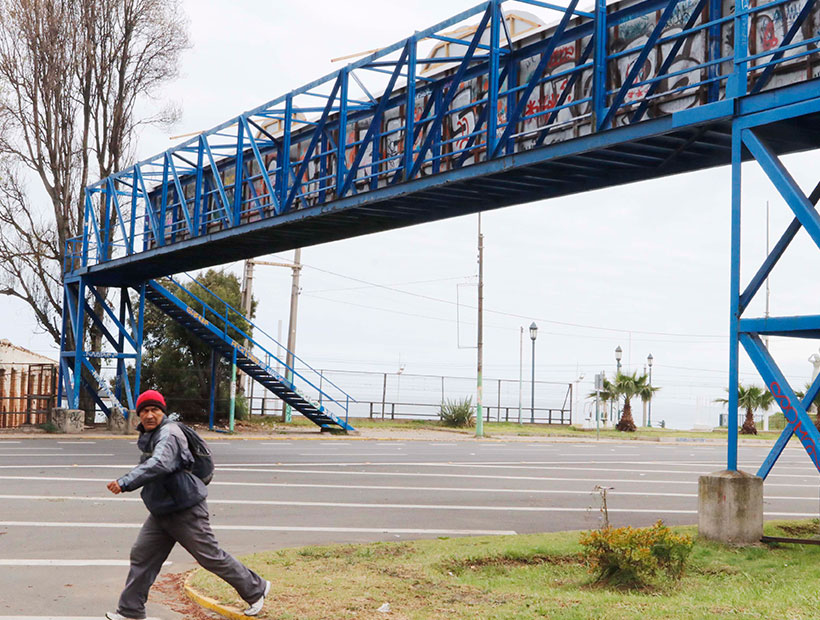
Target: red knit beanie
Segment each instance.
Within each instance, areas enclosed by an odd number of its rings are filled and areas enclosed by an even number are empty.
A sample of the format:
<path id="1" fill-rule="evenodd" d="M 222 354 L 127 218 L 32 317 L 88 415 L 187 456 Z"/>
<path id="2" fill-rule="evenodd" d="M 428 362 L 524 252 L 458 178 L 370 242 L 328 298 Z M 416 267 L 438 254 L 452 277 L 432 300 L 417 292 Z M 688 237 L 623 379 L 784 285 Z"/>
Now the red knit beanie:
<path id="1" fill-rule="evenodd" d="M 147 390 L 138 397 L 136 404 L 136 412 L 138 416 L 142 409 L 149 406 L 153 406 L 157 407 L 166 413 L 166 403 L 164 398 L 161 393 L 155 390 Z"/>

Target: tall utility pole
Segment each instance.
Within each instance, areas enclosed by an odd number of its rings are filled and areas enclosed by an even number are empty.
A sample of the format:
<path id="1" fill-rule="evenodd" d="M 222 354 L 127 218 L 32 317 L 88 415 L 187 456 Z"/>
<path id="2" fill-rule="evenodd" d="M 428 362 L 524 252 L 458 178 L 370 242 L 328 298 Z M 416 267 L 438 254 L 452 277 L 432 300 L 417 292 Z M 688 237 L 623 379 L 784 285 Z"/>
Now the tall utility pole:
<path id="1" fill-rule="evenodd" d="M 301 249 L 295 249 L 293 264 L 258 260 L 248 260 L 245 264 L 245 276 L 242 291 L 242 310 L 249 316 L 252 295 L 253 265 L 260 265 L 291 268 L 292 272 L 292 282 L 286 363 L 285 376 L 289 381 L 293 382 L 292 370 L 294 366 L 294 356 L 296 341 L 296 334 L 300 272 L 302 267 L 301 262 Z M 291 422 L 291 407 L 283 402 L 282 417 L 284 422 Z M 279 339 L 281 342 L 281 329 Z"/>
<path id="2" fill-rule="evenodd" d="M 296 343 L 297 316 L 298 308 L 299 284 L 301 267 L 301 248 L 297 248 L 294 252 L 294 259 L 292 269 L 292 282 L 289 321 L 288 338 L 286 360 L 286 378 L 292 383 L 294 382 L 293 371 L 295 364 L 294 356 Z M 283 402 L 283 422 L 291 423 L 291 407 Z"/>
<path id="3" fill-rule="evenodd" d="M 476 437 L 483 437 L 482 381 L 483 365 L 483 235 L 481 231 L 481 215 L 479 212 L 478 217 L 478 312 L 477 322 L 478 324 L 477 333 L 477 395 L 476 418 Z"/>
<path id="4" fill-rule="evenodd" d="M 247 320 L 251 321 L 254 260 L 248 259 L 244 261 L 244 269 L 241 294 L 241 311 Z M 243 395 L 249 392 L 250 377 L 238 370 L 239 378 L 239 386 Z M 249 349 L 249 343 L 247 339 L 242 343 Z M 249 402 L 249 412 L 252 412 L 252 402 Z"/>

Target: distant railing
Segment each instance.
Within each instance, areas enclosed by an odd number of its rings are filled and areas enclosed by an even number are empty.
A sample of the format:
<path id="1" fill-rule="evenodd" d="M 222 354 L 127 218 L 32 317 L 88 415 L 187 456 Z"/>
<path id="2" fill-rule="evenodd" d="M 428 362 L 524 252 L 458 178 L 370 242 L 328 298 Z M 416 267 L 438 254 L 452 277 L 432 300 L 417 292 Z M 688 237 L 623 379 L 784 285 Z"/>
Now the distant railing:
<path id="1" fill-rule="evenodd" d="M 321 387 L 332 377 L 343 383 L 354 385 L 361 398 L 349 408 L 349 417 L 377 419 L 438 419 L 441 402 L 466 399 L 475 390 L 475 378 L 405 373 L 394 373 L 342 370 L 319 370 Z M 534 391 L 530 381 L 484 378 L 483 416 L 486 421 L 519 422 L 519 410 L 522 423 L 570 425 L 573 417 L 574 387 L 573 383 L 536 381 Z M 282 403 L 275 397 L 264 392 L 260 396 L 258 389 L 251 383 L 247 397 L 251 413 L 259 415 L 280 415 Z M 533 391 L 536 397 L 534 406 L 530 401 Z M 470 401 L 475 408 L 475 400 Z"/>

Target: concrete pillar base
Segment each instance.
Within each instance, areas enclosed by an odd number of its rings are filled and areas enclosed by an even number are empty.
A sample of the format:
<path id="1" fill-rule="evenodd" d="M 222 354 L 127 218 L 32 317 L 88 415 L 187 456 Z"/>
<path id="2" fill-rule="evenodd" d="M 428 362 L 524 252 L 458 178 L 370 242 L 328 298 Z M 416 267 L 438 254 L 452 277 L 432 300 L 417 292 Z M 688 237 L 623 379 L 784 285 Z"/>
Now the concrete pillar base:
<path id="1" fill-rule="evenodd" d="M 763 533 L 763 479 L 747 472 L 724 470 L 699 477 L 698 522 L 699 535 L 709 540 L 738 545 L 758 543 Z"/>
<path id="2" fill-rule="evenodd" d="M 56 408 L 51 410 L 50 415 L 50 421 L 56 428 L 58 433 L 74 434 L 83 432 L 84 428 L 84 419 L 85 415 L 84 411 L 61 408 Z"/>
<path id="3" fill-rule="evenodd" d="M 136 411 L 129 411 L 129 416 L 127 421 L 121 411 L 114 409 L 108 419 L 107 424 L 108 430 L 114 433 L 121 434 L 130 434 L 135 432 L 136 425 L 139 423 L 139 419 L 135 412 Z"/>

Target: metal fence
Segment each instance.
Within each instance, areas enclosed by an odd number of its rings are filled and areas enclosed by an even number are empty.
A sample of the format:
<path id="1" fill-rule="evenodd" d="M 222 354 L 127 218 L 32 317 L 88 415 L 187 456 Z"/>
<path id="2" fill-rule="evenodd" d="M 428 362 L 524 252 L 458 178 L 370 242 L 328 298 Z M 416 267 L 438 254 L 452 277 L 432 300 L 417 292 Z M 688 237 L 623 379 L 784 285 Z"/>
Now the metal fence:
<path id="1" fill-rule="evenodd" d="M 386 373 L 338 370 L 320 370 L 320 382 L 330 380 L 341 386 L 357 399 L 350 404 L 350 417 L 380 420 L 413 419 L 438 419 L 441 403 L 449 401 L 459 401 L 470 397 L 475 406 L 476 378 L 398 373 Z M 534 382 L 502 379 L 485 379 L 483 383 L 483 407 L 485 420 L 568 425 L 572 423 L 573 383 L 538 381 Z M 277 415 L 282 412 L 282 401 L 251 381 L 247 393 L 252 414 Z"/>
<path id="2" fill-rule="evenodd" d="M 52 364 L 1 364 L 0 369 L 0 428 L 18 427 L 24 424 L 41 424 L 45 422 L 48 411 L 53 407 L 56 392 L 57 366 Z"/>

